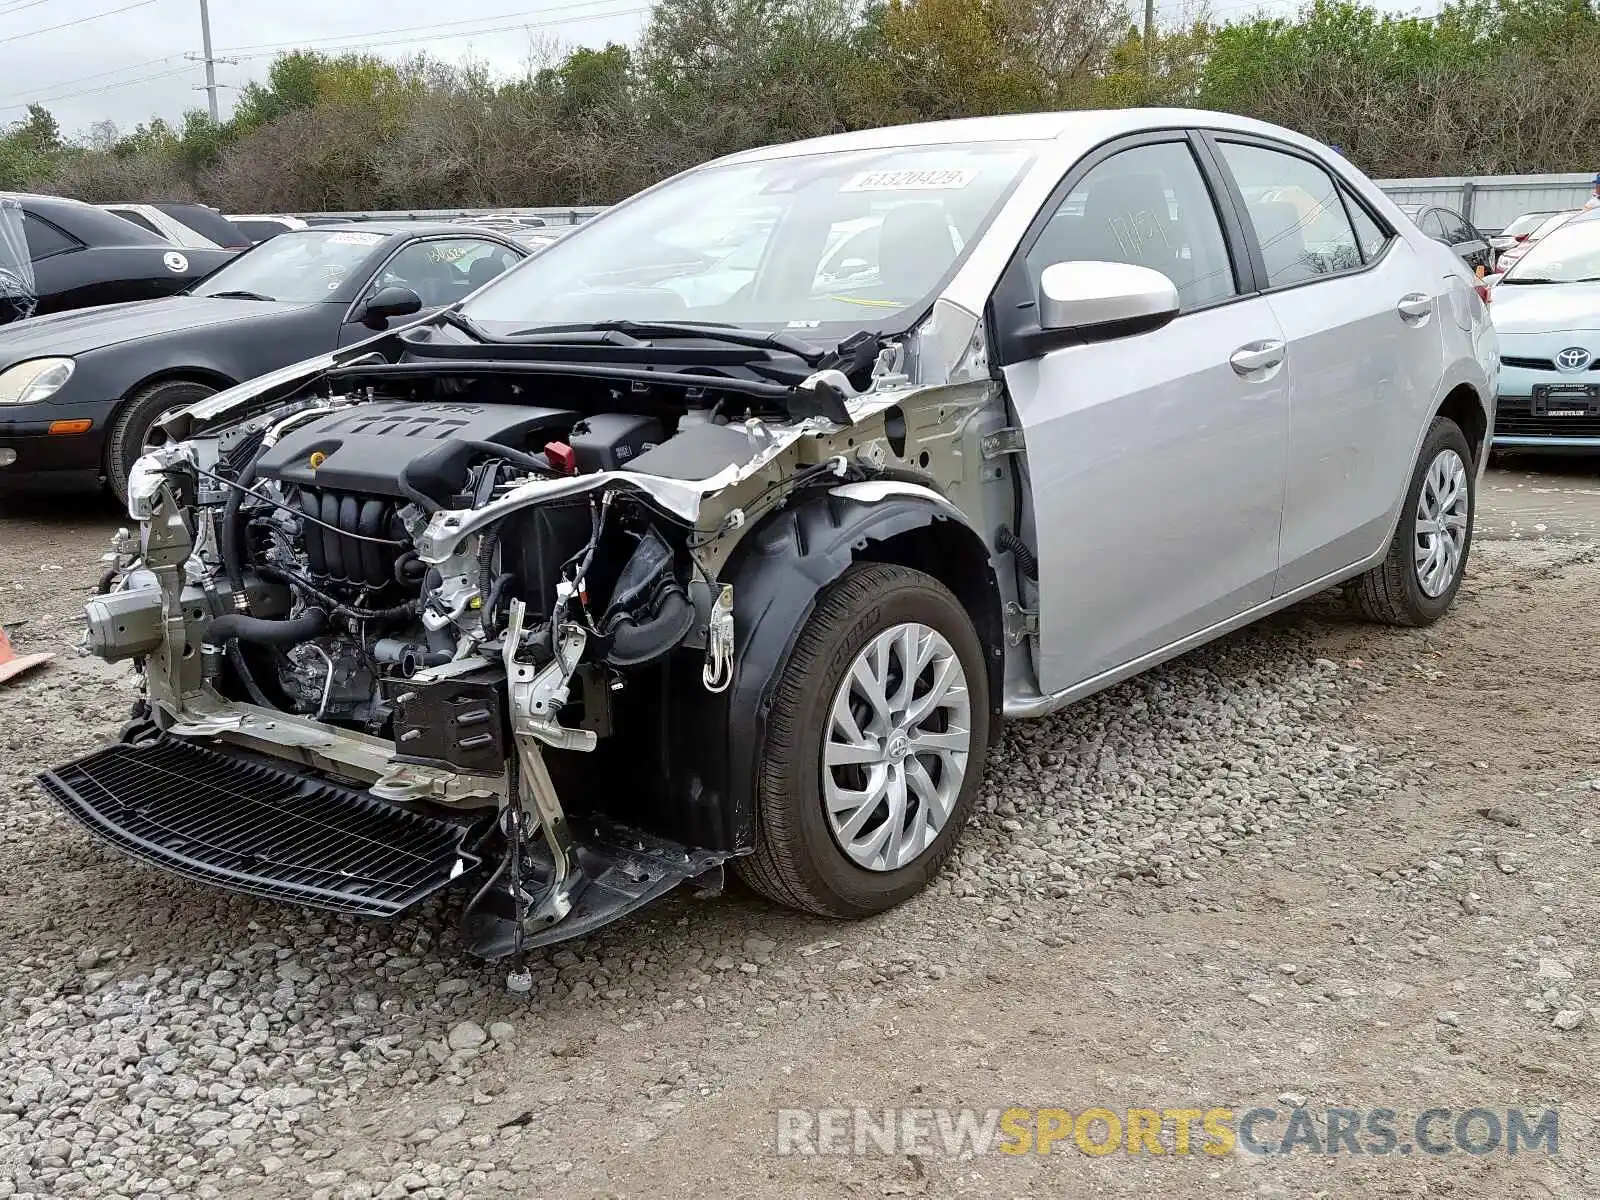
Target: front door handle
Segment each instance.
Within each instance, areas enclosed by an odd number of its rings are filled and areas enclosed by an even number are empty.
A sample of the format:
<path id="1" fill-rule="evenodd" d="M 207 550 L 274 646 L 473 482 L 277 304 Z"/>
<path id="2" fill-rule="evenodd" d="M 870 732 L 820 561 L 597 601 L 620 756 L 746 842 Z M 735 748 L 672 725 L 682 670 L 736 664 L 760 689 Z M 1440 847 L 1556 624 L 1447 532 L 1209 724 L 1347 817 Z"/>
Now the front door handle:
<path id="1" fill-rule="evenodd" d="M 1235 351 L 1230 357 L 1229 361 L 1234 370 L 1241 376 L 1248 376 L 1275 368 L 1283 362 L 1285 355 L 1285 344 L 1282 340 L 1270 339 L 1246 344 Z"/>
<path id="2" fill-rule="evenodd" d="M 1403 296 L 1397 304 L 1397 311 L 1404 320 L 1414 323 L 1422 321 L 1432 313 L 1435 304 L 1431 298 L 1421 293 L 1413 293 Z"/>

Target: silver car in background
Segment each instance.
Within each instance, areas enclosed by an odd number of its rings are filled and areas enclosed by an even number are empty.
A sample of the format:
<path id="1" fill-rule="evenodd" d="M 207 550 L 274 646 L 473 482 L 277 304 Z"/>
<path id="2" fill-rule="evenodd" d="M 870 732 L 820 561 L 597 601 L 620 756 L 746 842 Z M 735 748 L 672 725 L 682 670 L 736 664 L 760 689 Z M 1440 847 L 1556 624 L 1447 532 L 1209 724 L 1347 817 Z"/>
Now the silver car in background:
<path id="1" fill-rule="evenodd" d="M 1002 720 L 1049 712 L 1317 592 L 1347 583 L 1361 612 L 1392 624 L 1427 625 L 1450 608 L 1469 560 L 1474 498 L 1493 421 L 1497 355 L 1491 321 L 1460 258 L 1420 231 L 1343 157 L 1284 128 L 1190 109 L 1005 116 L 872 130 L 753 150 L 681 174 L 603 213 L 459 303 L 414 324 L 219 394 L 163 423 L 172 440 L 140 460 L 108 593 L 90 601 L 89 644 L 105 658 L 141 661 L 146 695 L 124 741 L 42 777 L 72 815 L 128 853 L 224 888 L 387 916 L 456 881 L 479 878 L 463 924 L 471 949 L 492 957 L 587 933 L 692 878 L 710 885 L 728 865 L 768 898 L 813 914 L 860 918 L 906 900 L 936 874 L 968 820 Z"/>

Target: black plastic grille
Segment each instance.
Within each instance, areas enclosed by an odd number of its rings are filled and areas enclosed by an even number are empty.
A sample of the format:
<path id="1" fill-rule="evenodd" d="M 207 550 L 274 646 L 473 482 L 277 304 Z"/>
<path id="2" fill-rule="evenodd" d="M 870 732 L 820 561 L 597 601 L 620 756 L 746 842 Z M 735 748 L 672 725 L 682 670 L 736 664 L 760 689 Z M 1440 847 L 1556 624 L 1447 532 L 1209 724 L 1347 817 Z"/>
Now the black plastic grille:
<path id="1" fill-rule="evenodd" d="M 1496 436 L 1559 437 L 1600 437 L 1600 414 L 1579 417 L 1535 415 L 1531 412 L 1531 404 L 1526 397 L 1511 399 L 1502 397 L 1496 411 L 1494 431 Z"/>
<path id="2" fill-rule="evenodd" d="M 40 783 L 91 833 L 132 856 L 170 872 L 246 894 L 354 914 L 385 917 L 395 915 L 475 868 L 480 860 L 462 849 L 471 828 L 459 822 L 407 810 L 343 785 L 166 737 L 138 745 L 117 744 L 40 775 Z"/>

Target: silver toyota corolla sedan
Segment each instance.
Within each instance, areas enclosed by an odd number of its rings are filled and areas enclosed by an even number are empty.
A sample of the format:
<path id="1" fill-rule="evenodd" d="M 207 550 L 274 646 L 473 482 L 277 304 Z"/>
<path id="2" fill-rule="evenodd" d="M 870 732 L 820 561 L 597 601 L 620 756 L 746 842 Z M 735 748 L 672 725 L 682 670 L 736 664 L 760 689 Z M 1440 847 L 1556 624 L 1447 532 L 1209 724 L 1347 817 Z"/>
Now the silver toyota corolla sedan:
<path id="1" fill-rule="evenodd" d="M 144 694 L 122 741 L 44 775 L 68 814 L 130 855 L 219 887 L 384 917 L 452 884 L 470 888 L 463 930 L 473 950 L 492 957 L 587 933 L 690 880 L 714 889 L 727 866 L 771 899 L 817 914 L 858 918 L 907 899 L 939 869 L 967 821 L 1002 720 L 1044 714 L 1322 589 L 1347 582 L 1361 611 L 1383 622 L 1426 625 L 1450 607 L 1469 558 L 1474 495 L 1493 418 L 1497 353 L 1488 315 L 1458 257 L 1420 231 L 1344 158 L 1286 130 L 1217 113 L 1153 110 L 1016 116 L 882 129 L 751 151 L 687 172 L 616 206 L 454 307 L 218 395 L 163 423 L 170 440 L 135 466 L 128 503 L 141 531 L 116 543 L 116 569 L 87 611 L 91 649 L 139 665 Z"/>
<path id="2" fill-rule="evenodd" d="M 1544 238 L 1510 269 L 1494 290 L 1493 318 L 1500 344 L 1501 363 L 1499 415 L 1493 438 L 1494 449 L 1594 454 L 1600 451 L 1600 212 L 1579 214 Z"/>

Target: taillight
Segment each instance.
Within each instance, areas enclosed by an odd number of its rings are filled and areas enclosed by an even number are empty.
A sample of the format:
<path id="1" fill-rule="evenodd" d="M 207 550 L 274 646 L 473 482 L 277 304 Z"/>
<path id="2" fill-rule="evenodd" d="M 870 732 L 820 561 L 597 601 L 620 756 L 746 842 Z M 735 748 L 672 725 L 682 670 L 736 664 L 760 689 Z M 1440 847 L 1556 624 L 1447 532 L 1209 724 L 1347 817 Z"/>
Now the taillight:
<path id="1" fill-rule="evenodd" d="M 1475 286 L 1475 291 L 1486 306 L 1490 303 L 1492 290 L 1489 284 L 1479 281 Z"/>
<path id="2" fill-rule="evenodd" d="M 1515 241 L 1519 243 L 1524 242 L 1529 238 L 1529 234 L 1525 233 L 1519 235 L 1515 235 Z"/>

